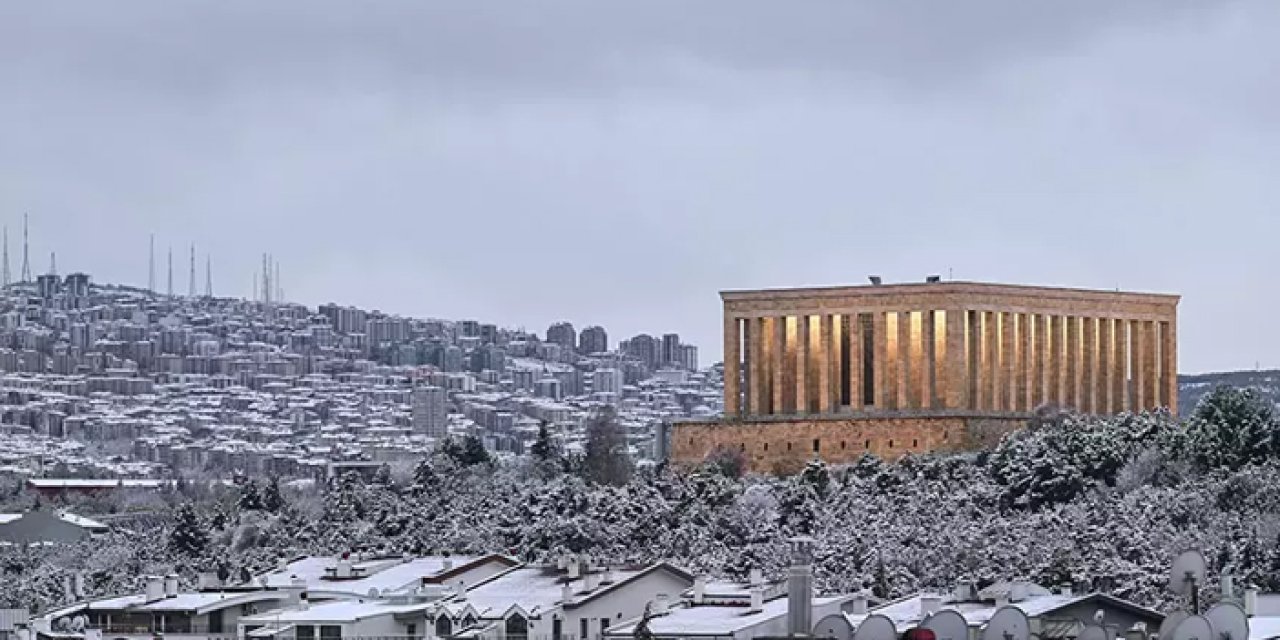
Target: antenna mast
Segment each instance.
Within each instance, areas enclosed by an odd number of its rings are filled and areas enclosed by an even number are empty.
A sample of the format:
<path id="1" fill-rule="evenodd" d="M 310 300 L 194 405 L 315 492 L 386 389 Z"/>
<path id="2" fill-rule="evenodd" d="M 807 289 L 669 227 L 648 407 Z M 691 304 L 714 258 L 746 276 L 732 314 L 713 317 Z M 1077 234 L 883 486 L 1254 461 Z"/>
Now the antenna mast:
<path id="1" fill-rule="evenodd" d="M 189 290 L 189 297 L 195 298 L 196 294 L 196 251 L 195 244 L 193 243 L 190 250 Z"/>
<path id="2" fill-rule="evenodd" d="M 173 259 L 172 248 L 170 247 L 167 253 L 167 294 L 169 298 L 173 297 Z"/>
<path id="3" fill-rule="evenodd" d="M 205 296 L 209 298 L 213 298 L 212 287 L 211 264 L 211 255 L 207 254 L 206 257 L 206 273 Z"/>
<path id="4" fill-rule="evenodd" d="M 30 282 L 32 279 L 29 262 L 29 253 L 28 214 L 24 212 L 23 243 L 23 261 L 21 278 L 23 282 Z"/>
<path id="5" fill-rule="evenodd" d="M 57 275 L 56 258 L 56 252 L 51 252 L 50 257 L 50 266 L 49 275 Z"/>

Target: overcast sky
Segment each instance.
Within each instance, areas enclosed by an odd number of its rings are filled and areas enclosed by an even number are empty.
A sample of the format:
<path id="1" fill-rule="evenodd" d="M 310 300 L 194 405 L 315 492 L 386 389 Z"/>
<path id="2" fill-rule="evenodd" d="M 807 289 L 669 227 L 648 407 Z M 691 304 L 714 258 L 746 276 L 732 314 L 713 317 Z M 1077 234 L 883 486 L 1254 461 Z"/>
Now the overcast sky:
<path id="1" fill-rule="evenodd" d="M 174 245 L 177 289 L 186 291 L 188 243 L 213 256 L 215 293 L 248 297 L 261 252 L 277 254 L 288 298 L 311 304 L 333 301 L 413 315 L 478 319 L 542 331 L 553 320 L 605 325 L 613 341 L 638 332 L 678 332 L 702 348 L 704 363 L 720 357 L 720 289 L 858 283 L 872 272 L 896 282 L 936 273 L 962 279 L 1181 293 L 1181 369 L 1186 372 L 1280 366 L 1276 275 L 1280 206 L 1280 2 L 1081 1 L 779 2 L 775 0 L 602 2 L 180 1 L 0 2 L 0 218 L 9 224 L 11 268 L 18 273 L 22 211 L 31 211 L 33 267 L 42 272 L 56 249 L 60 271 L 86 270 L 100 280 L 146 284 L 148 233 L 156 233 L 162 286 L 164 247 Z"/>

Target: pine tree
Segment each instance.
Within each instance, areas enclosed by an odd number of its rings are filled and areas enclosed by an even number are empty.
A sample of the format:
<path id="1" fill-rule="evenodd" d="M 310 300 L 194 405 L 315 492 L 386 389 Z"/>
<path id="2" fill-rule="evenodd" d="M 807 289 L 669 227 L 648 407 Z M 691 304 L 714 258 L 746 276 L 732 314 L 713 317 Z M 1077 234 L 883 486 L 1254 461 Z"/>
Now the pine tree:
<path id="1" fill-rule="evenodd" d="M 481 440 L 477 436 L 469 435 L 464 439 L 463 448 L 463 457 L 462 462 L 464 465 L 471 466 L 481 464 L 487 464 L 492 461 Z"/>
<path id="2" fill-rule="evenodd" d="M 241 510 L 263 510 L 262 499 L 255 480 L 249 480 L 241 486 L 241 490 L 238 505 Z"/>
<path id="3" fill-rule="evenodd" d="M 587 426 L 587 440 L 583 465 L 583 470 L 587 479 L 600 484 L 608 484 L 618 486 L 625 485 L 630 479 L 633 468 L 628 452 L 625 434 L 616 419 L 616 413 L 609 406 L 596 411 L 589 420 Z"/>
<path id="4" fill-rule="evenodd" d="M 559 451 L 555 444 L 551 439 L 548 426 L 548 422 L 544 420 L 540 422 L 537 438 L 530 449 L 530 453 L 536 461 L 547 466 L 558 466 Z"/>
<path id="5" fill-rule="evenodd" d="M 263 509 L 272 513 L 278 513 L 286 506 L 280 490 L 278 477 L 272 476 L 262 493 L 261 502 Z"/>
<path id="6" fill-rule="evenodd" d="M 208 536 L 200 522 L 193 506 L 189 503 L 184 503 L 176 509 L 174 516 L 174 525 L 170 535 L 169 546 L 172 551 L 183 556 L 192 557 L 200 556 L 205 550 L 208 544 Z"/>

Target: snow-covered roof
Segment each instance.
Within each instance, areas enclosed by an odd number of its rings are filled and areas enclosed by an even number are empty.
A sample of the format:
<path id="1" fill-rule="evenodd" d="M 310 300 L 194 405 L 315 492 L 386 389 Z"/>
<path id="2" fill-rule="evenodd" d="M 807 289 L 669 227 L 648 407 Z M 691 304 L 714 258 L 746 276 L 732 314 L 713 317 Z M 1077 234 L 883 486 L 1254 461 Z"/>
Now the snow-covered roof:
<path id="1" fill-rule="evenodd" d="M 1021 610 L 1030 618 L 1036 618 L 1060 609 L 1098 599 L 1104 600 L 1112 605 L 1129 609 L 1157 620 L 1162 619 L 1163 614 L 1105 594 L 1097 593 L 1081 595 L 1046 594 L 1032 595 L 1023 600 L 1009 604 Z M 922 615 L 922 602 L 927 594 L 920 594 L 871 610 L 867 615 L 857 614 L 844 614 L 854 629 L 869 615 L 877 614 L 889 618 L 899 630 L 918 625 L 926 616 Z M 950 602 L 942 604 L 941 610 L 954 610 L 961 614 L 970 627 L 979 627 L 987 623 L 1000 607 L 993 601 L 977 602 Z"/>
<path id="2" fill-rule="evenodd" d="M 353 622 L 366 618 L 383 615 L 392 615 L 421 612 L 436 604 L 428 601 L 405 604 L 392 604 L 386 601 L 340 600 L 311 605 L 306 608 L 290 608 L 270 611 L 242 618 L 240 622 L 245 624 L 268 623 Z"/>
<path id="3" fill-rule="evenodd" d="M 563 599 L 566 575 L 553 567 L 539 566 L 522 566 L 504 572 L 474 586 L 445 604 L 451 614 L 460 614 L 469 607 L 485 618 L 503 617 L 515 606 L 531 616 L 537 616 L 556 607 L 572 608 L 622 586 L 641 575 L 658 570 L 672 571 L 692 581 L 692 577 L 671 565 L 661 563 L 642 569 L 612 570 L 613 580 L 608 583 L 601 582 L 604 576 L 603 571 L 592 574 L 598 585 L 589 592 L 586 588 L 586 579 L 579 578 L 569 582 L 571 595 L 567 602 Z"/>
<path id="4" fill-rule="evenodd" d="M 338 562 L 338 558 L 327 556 L 311 556 L 291 562 L 281 569 L 262 575 L 268 587 L 289 587 L 294 578 L 304 581 L 308 590 L 320 592 L 346 593 L 361 596 L 367 595 L 371 589 L 377 589 L 379 593 L 399 592 L 419 586 L 424 578 L 433 578 L 484 559 L 476 556 L 428 557 L 378 559 L 352 562 L 353 569 L 361 576 L 347 579 L 332 579 L 328 577 Z"/>
<path id="5" fill-rule="evenodd" d="M 1280 616 L 1266 615 L 1268 616 L 1254 616 L 1249 618 L 1249 640 L 1272 640 L 1276 638 L 1280 638 Z"/>
<path id="6" fill-rule="evenodd" d="M 744 631 L 787 615 L 789 600 L 785 597 L 780 597 L 764 602 L 760 612 L 751 612 L 749 606 L 742 604 L 690 606 L 670 609 L 666 614 L 652 618 L 648 625 L 651 632 L 658 636 L 728 636 L 740 631 Z M 639 620 L 609 627 L 608 636 L 631 636 Z M 852 596 L 815 597 L 812 604 L 815 608 L 835 604 Z"/>

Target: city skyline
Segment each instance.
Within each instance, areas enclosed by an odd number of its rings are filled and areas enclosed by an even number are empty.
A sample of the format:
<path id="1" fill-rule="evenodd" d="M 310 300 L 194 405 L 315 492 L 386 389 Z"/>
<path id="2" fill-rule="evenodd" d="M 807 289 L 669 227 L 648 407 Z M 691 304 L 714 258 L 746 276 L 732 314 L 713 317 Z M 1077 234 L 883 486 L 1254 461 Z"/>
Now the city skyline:
<path id="1" fill-rule="evenodd" d="M 719 358 L 720 289 L 856 284 L 875 272 L 891 283 L 953 273 L 956 279 L 1182 294 L 1183 372 L 1278 367 L 1280 339 L 1268 326 L 1280 303 L 1267 296 L 1270 244 L 1280 225 L 1270 206 L 1280 194 L 1271 174 L 1279 159 L 1269 73 L 1279 53 L 1270 35 L 1280 9 L 1272 3 L 1081 2 L 1039 11 L 1000 1 L 964 3 L 925 20 L 907 7 L 836 7 L 801 13 L 759 2 L 684 7 L 662 2 L 611 9 L 569 0 L 488 13 L 465 3 L 387 3 L 368 13 L 337 2 L 309 3 L 303 12 L 221 2 L 188 11 L 163 2 L 112 8 L 81 2 L 73 12 L 29 3 L 5 9 L 0 24 L 0 77 L 16 98 L 0 105 L 5 144 L 0 146 L 0 215 L 14 232 L 23 212 L 31 212 L 35 269 L 55 245 L 64 271 L 84 269 L 105 282 L 141 282 L 148 234 L 181 253 L 191 241 L 216 257 L 216 289 L 248 296 L 258 254 L 270 249 L 282 265 L 289 297 L 312 305 L 331 300 L 412 315 L 486 317 L 537 329 L 563 318 L 606 325 L 619 335 L 669 326 Z"/>

